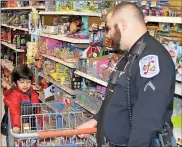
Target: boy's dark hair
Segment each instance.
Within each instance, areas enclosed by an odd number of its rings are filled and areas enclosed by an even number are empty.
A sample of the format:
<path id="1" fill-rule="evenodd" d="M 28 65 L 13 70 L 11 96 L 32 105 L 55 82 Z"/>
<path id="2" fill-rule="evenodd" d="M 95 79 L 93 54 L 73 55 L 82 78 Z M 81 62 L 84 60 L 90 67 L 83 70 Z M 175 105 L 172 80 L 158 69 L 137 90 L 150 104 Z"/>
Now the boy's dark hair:
<path id="1" fill-rule="evenodd" d="M 23 64 L 18 66 L 12 71 L 11 76 L 12 83 L 13 82 L 17 84 L 17 81 L 21 79 L 31 80 L 32 82 L 33 78 L 33 74 L 31 70 L 27 65 Z"/>

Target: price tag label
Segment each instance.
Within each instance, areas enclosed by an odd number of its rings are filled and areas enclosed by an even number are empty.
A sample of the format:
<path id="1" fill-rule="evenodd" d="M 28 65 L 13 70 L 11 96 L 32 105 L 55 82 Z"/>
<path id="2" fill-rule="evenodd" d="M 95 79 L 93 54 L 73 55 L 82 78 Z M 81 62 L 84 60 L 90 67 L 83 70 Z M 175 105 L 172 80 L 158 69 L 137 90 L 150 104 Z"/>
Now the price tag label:
<path id="1" fill-rule="evenodd" d="M 146 5 L 147 3 L 147 1 L 146 0 L 142 0 L 141 5 Z"/>
<path id="2" fill-rule="evenodd" d="M 151 2 L 151 7 L 156 7 L 157 5 L 157 1 L 153 0 Z"/>

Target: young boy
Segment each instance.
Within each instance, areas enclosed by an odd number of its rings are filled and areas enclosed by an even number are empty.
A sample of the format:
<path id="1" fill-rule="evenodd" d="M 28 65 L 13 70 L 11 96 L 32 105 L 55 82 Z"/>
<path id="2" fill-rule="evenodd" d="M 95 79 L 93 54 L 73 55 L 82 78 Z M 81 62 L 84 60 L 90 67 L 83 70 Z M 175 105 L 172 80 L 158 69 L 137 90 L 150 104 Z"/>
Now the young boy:
<path id="1" fill-rule="evenodd" d="M 21 124 L 21 117 L 22 113 L 21 110 L 21 106 L 25 104 L 37 103 L 39 102 L 38 98 L 38 94 L 34 91 L 31 85 L 32 85 L 33 75 L 30 69 L 25 65 L 19 65 L 21 66 L 17 66 L 13 71 L 11 75 L 12 80 L 13 88 L 4 91 L 4 97 L 5 95 L 4 102 L 5 104 L 9 109 L 12 127 L 14 133 L 18 133 L 20 132 Z"/>

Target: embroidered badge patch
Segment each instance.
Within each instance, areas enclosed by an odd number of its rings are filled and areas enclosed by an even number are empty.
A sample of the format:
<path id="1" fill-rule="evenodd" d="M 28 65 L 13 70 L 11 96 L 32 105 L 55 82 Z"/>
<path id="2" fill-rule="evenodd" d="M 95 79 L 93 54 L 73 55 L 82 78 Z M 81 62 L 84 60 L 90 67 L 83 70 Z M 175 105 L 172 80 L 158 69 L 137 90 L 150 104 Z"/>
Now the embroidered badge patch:
<path id="1" fill-rule="evenodd" d="M 158 74 L 159 74 L 160 71 L 159 64 L 158 56 L 154 55 L 148 55 L 144 57 L 139 61 L 140 73 L 141 77 L 150 78 L 156 76 Z"/>

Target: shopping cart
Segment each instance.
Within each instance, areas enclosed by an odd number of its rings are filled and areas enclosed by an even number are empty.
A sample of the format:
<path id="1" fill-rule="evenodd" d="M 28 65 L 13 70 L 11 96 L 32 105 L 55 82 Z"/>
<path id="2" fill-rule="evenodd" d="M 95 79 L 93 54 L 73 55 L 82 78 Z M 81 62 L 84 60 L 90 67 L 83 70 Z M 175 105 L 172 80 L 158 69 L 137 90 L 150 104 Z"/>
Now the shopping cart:
<path id="1" fill-rule="evenodd" d="M 9 141 L 15 146 L 37 147 L 42 146 L 57 146 L 64 147 L 62 146 L 77 147 L 75 146 L 82 147 L 92 147 L 96 146 L 96 141 L 94 137 L 90 135 L 86 138 L 82 139 L 77 136 L 80 134 L 90 134 L 94 135 L 95 132 L 96 134 L 96 128 L 84 129 L 76 129 L 80 124 L 84 123 L 85 119 L 83 111 L 78 111 L 80 110 L 68 112 L 56 113 L 52 112 L 48 107 L 46 103 L 44 104 L 35 104 L 23 105 L 21 108 L 21 132 L 17 134 L 12 131 L 11 123 L 10 122 L 12 121 L 9 121 L 10 125 L 9 134 L 11 136 Z"/>

